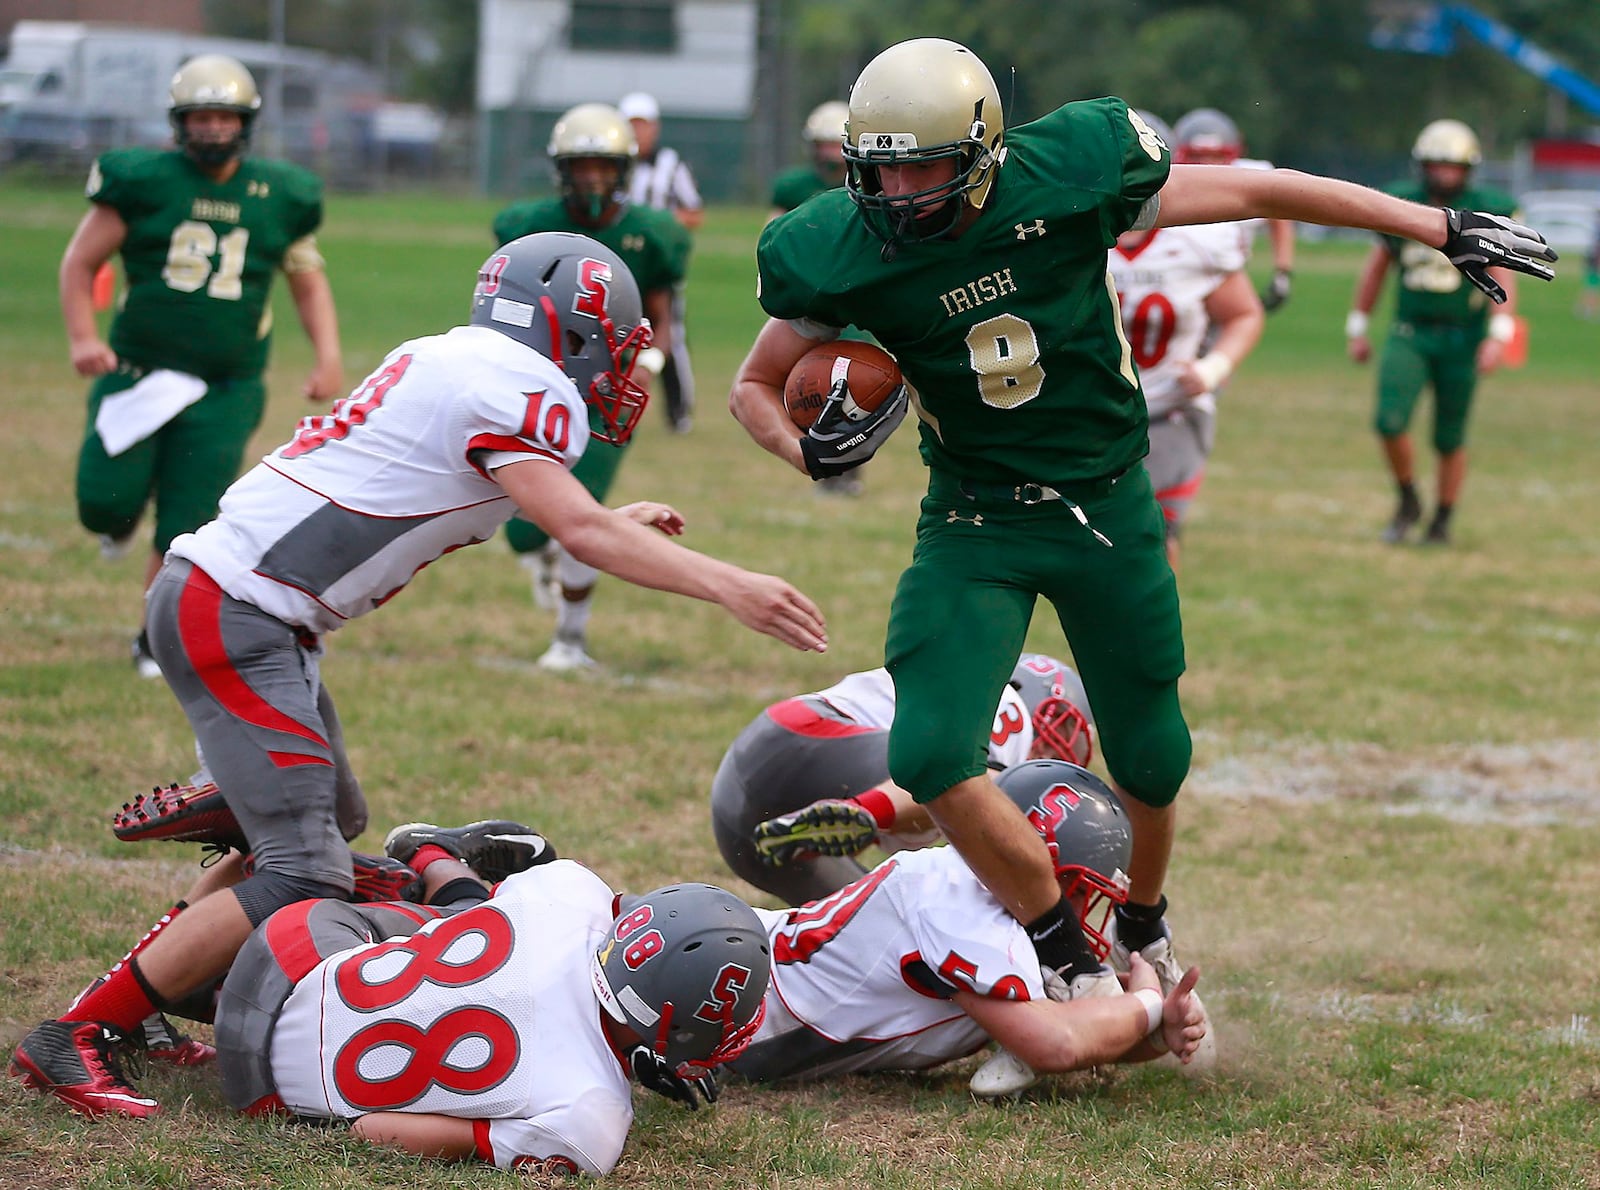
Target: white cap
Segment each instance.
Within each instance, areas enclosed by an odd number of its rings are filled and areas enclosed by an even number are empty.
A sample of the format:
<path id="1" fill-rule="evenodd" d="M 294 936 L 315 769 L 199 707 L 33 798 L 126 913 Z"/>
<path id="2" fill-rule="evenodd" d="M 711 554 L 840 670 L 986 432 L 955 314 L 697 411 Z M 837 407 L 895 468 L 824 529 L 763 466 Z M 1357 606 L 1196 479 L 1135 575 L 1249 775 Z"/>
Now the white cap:
<path id="1" fill-rule="evenodd" d="M 660 119 L 659 105 L 653 96 L 644 92 L 633 92 L 623 97 L 618 104 L 618 109 L 625 119 L 640 119 L 654 122 Z"/>

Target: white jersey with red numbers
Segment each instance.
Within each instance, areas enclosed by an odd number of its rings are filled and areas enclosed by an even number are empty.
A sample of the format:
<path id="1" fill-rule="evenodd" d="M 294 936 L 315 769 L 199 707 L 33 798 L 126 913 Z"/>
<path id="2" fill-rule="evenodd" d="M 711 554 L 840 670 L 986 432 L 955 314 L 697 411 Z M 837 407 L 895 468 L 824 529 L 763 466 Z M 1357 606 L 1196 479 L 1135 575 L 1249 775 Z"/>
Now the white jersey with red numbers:
<path id="1" fill-rule="evenodd" d="M 803 697 L 821 700 L 844 716 L 865 727 L 887 731 L 893 722 L 896 695 L 888 669 L 881 668 L 849 674 L 835 685 Z M 988 763 L 991 767 L 1004 768 L 1029 758 L 1034 736 L 1031 718 L 1023 701 L 1014 687 L 1007 685 L 1003 689 L 989 741 Z"/>
<path id="2" fill-rule="evenodd" d="M 834 895 L 788 911 L 758 910 L 771 938 L 773 967 L 765 1020 L 747 1055 L 734 1066 L 755 1078 L 764 1070 L 811 1076 L 851 1070 L 922 1068 L 973 1053 L 988 1037 L 950 998 L 958 988 L 1002 999 L 1030 1000 L 1044 997 L 1039 959 L 1024 930 L 978 880 L 952 847 L 899 853 Z"/>
<path id="3" fill-rule="evenodd" d="M 324 960 L 298 982 L 279 1015 L 271 1047 L 272 1072 L 283 1103 L 295 1114 L 347 1119 L 378 1111 L 433 1113 L 473 1120 L 477 1156 L 506 1170 L 541 1160 L 555 1167 L 603 1175 L 616 1165 L 633 1118 L 630 1079 L 602 1030 L 588 965 L 613 922 L 614 892 L 596 875 L 573 861 L 556 861 L 507 878 L 480 906 L 425 925 L 412 937 L 356 947 Z"/>
<path id="4" fill-rule="evenodd" d="M 329 414 L 303 418 L 294 437 L 228 488 L 214 521 L 172 543 L 171 554 L 195 562 L 229 594 L 292 624 L 323 633 L 371 610 L 399 591 L 422 568 L 451 550 L 488 540 L 516 508 L 490 474 L 497 466 L 529 457 L 570 468 L 580 459 L 589 437 L 587 408 L 568 376 L 546 357 L 490 328 L 469 326 L 406 342 Z"/>
<path id="5" fill-rule="evenodd" d="M 1158 228 L 1135 248 L 1111 247 L 1108 264 L 1119 297 L 1124 328 L 1139 370 L 1151 419 L 1159 418 L 1186 402 L 1178 383 L 1185 365 L 1196 360 L 1209 323 L 1204 301 L 1230 274 L 1244 268 L 1247 252 L 1239 224 L 1213 224 Z M 1209 393 L 1196 399 L 1197 405 L 1215 404 Z"/>

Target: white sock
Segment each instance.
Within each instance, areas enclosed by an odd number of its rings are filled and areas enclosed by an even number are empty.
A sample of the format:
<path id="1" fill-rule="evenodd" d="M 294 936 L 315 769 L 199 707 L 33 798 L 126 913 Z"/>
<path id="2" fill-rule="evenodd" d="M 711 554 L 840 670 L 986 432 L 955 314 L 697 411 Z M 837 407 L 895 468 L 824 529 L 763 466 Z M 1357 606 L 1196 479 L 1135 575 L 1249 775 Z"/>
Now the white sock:
<path id="1" fill-rule="evenodd" d="M 592 607 L 592 587 L 578 601 L 570 601 L 564 596 L 559 605 L 556 630 L 557 635 L 571 639 L 586 639 L 586 633 Z"/>

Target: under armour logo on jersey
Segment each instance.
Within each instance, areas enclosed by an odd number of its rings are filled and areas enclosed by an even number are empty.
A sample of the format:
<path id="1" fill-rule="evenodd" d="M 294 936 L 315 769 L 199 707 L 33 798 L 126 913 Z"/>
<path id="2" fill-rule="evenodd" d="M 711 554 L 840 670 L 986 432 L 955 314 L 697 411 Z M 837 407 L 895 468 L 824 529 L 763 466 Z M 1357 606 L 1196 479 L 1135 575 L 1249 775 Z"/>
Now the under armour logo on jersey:
<path id="1" fill-rule="evenodd" d="M 982 514 L 964 515 L 957 510 L 953 509 L 948 512 L 947 524 L 966 523 L 976 526 L 981 526 L 983 522 Z"/>
<path id="2" fill-rule="evenodd" d="M 1042 238 L 1047 234 L 1043 219 L 1035 219 L 1031 225 L 1020 223 L 1015 225 L 1018 240 L 1025 241 L 1031 235 L 1036 235 Z"/>
<path id="3" fill-rule="evenodd" d="M 251 197 L 256 197 L 265 198 L 270 196 L 270 186 L 269 182 L 252 180 L 247 185 L 247 195 Z"/>

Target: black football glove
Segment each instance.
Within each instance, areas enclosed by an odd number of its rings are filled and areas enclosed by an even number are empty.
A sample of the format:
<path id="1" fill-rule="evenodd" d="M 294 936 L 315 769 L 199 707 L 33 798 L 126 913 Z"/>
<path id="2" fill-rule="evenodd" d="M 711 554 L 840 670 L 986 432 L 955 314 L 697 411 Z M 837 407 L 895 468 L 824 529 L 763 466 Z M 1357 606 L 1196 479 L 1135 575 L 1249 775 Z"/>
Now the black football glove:
<path id="1" fill-rule="evenodd" d="M 635 1079 L 643 1086 L 656 1093 L 685 1105 L 691 1110 L 698 1110 L 701 1102 L 714 1103 L 720 1093 L 714 1074 L 709 1070 L 692 1078 L 679 1075 L 665 1060 L 647 1045 L 639 1044 L 629 1052 L 630 1065 Z"/>
<path id="2" fill-rule="evenodd" d="M 1264 309 L 1269 313 L 1277 310 L 1287 302 L 1291 294 L 1292 282 L 1292 271 L 1284 267 L 1275 270 L 1270 280 L 1259 295 Z"/>
<path id="3" fill-rule="evenodd" d="M 848 391 L 847 380 L 842 378 L 834 384 L 819 415 L 799 444 L 808 473 L 814 481 L 845 473 L 867 462 L 903 420 L 909 404 L 909 391 L 903 383 L 875 410 L 858 420 L 852 420 L 844 414 L 844 399 Z"/>
<path id="4" fill-rule="evenodd" d="M 1506 301 L 1505 291 L 1488 273 L 1489 267 L 1501 267 L 1528 274 L 1543 280 L 1553 280 L 1554 270 L 1546 264 L 1559 258 L 1536 230 L 1502 216 L 1446 208 L 1447 239 L 1440 249 L 1457 269 L 1497 304 Z"/>

